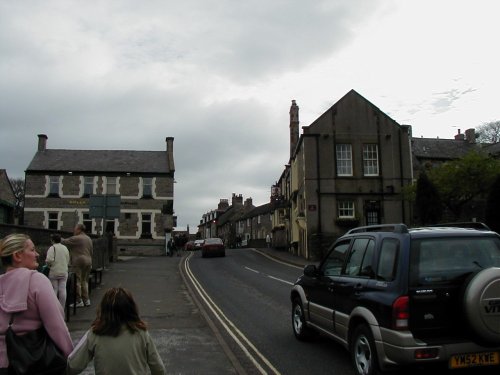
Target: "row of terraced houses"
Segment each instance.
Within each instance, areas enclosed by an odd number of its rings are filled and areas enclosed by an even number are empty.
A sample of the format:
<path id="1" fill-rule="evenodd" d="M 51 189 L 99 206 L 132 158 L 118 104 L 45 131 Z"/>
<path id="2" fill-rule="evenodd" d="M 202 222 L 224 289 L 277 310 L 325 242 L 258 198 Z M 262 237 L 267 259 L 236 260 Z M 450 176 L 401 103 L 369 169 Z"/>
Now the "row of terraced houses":
<path id="1" fill-rule="evenodd" d="M 459 133 L 452 139 L 413 138 L 411 126 L 399 124 L 355 91 L 351 90 L 310 125 L 299 128 L 299 107 L 294 100 L 290 108 L 290 157 L 280 176 L 271 188 L 270 202 L 258 207 L 242 203 L 242 198 L 233 194 L 232 204 L 222 198 L 218 208 L 203 215 L 199 227 L 200 237 L 219 236 L 231 246 L 243 238 L 243 245 L 256 246 L 264 245 L 266 236 L 270 235 L 273 247 L 281 248 L 309 259 L 318 259 L 334 240 L 354 226 L 390 223 L 405 223 L 410 225 L 416 221 L 415 211 L 410 201 L 403 194 L 405 188 L 414 182 L 422 168 L 428 168 L 445 161 L 462 157 L 472 150 L 480 148 L 497 157 L 500 153 L 500 144 L 480 145 L 476 143 L 476 135 L 473 128 Z M 481 213 L 464 210 L 464 220 L 483 220 Z"/>
<path id="2" fill-rule="evenodd" d="M 473 149 L 480 148 L 497 157 L 500 153 L 500 144 L 477 145 L 474 128 L 459 133 L 452 139 L 413 138 L 411 126 L 399 124 L 355 91 L 351 90 L 310 125 L 299 128 L 299 107 L 294 100 L 290 108 L 290 153 L 286 165 L 270 188 L 270 200 L 256 207 L 250 199 L 234 192 L 231 199 L 221 199 L 216 208 L 202 215 L 197 234 L 201 238 L 222 237 L 228 246 L 265 246 L 266 236 L 272 240 L 271 245 L 310 259 L 319 257 L 331 242 L 353 226 L 401 222 L 411 225 L 415 220 L 414 208 L 403 194 L 405 187 L 413 183 L 421 169 L 448 160 L 460 158 Z M 119 254 L 163 254 L 166 242 L 175 233 L 174 198 L 175 167 L 172 137 L 166 137 L 164 151 L 49 149 L 47 135 L 40 134 L 34 156 L 25 173 L 24 225 L 49 230 L 70 231 L 76 223 L 83 222 L 92 234 L 113 233 Z M 13 223 L 15 199 L 5 170 L 0 170 L 0 223 Z M 110 215 L 99 215 L 91 203 L 96 196 L 118 198 L 116 210 Z M 464 211 L 464 220 L 482 220 L 481 213 Z"/>

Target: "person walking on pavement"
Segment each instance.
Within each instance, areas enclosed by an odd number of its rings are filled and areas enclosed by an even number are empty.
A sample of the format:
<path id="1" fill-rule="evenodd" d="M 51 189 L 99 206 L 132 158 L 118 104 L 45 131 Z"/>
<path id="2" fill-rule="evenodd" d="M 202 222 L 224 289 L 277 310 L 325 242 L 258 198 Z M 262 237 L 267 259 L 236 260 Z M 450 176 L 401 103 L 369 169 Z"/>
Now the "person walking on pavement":
<path id="1" fill-rule="evenodd" d="M 85 232 L 86 229 L 84 224 L 77 224 L 74 229 L 74 235 L 69 238 L 61 240 L 61 243 L 68 246 L 70 250 L 72 270 L 75 271 L 77 288 L 76 289 L 76 307 L 90 306 L 90 302 L 88 286 L 88 281 L 92 265 L 93 244 L 91 239 Z"/>
<path id="2" fill-rule="evenodd" d="M 271 238 L 270 234 L 267 234 L 266 237 L 266 242 L 267 248 L 270 248 L 271 246 L 270 247 L 271 243 Z"/>
<path id="3" fill-rule="evenodd" d="M 173 251 L 174 243 L 172 239 L 171 237 L 167 243 L 167 256 L 173 257 Z"/>
<path id="4" fill-rule="evenodd" d="M 129 291 L 120 287 L 107 289 L 97 310 L 97 316 L 90 328 L 82 338 L 68 358 L 68 374 L 78 374 L 85 370 L 92 359 L 96 375 L 113 374 L 127 375 L 140 374 L 165 375 L 166 371 L 165 367 L 154 343 L 147 329 L 146 323 L 140 318 L 137 305 Z"/>
<path id="5" fill-rule="evenodd" d="M 61 237 L 58 233 L 51 236 L 52 246 L 48 249 L 45 262 L 50 268 L 49 275 L 48 275 L 56 295 L 63 308 L 65 307 L 67 295 L 66 287 L 68 276 L 68 266 L 70 261 L 70 257 L 68 249 L 65 245 L 61 244 Z"/>
<path id="6" fill-rule="evenodd" d="M 57 299 L 50 283 L 46 276 L 36 270 L 38 266 L 38 252 L 29 236 L 19 233 L 15 233 L 7 236 L 0 241 L 0 256 L 2 264 L 6 271 L 0 278 L 0 374 L 10 374 L 5 335 L 8 326 L 12 321 L 12 329 L 16 334 L 21 335 L 29 333 L 43 327 L 56 346 L 67 356 L 72 352 L 73 348 L 72 340 L 64 319 L 64 311 Z"/>

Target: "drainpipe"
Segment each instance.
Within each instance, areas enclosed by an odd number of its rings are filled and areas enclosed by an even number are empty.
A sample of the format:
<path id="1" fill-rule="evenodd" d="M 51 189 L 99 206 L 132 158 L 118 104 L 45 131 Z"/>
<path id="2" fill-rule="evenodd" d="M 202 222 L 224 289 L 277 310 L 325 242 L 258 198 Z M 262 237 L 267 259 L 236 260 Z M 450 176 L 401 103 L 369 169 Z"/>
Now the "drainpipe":
<path id="1" fill-rule="evenodd" d="M 403 158 L 402 151 L 402 134 L 401 127 L 399 127 L 398 132 L 399 137 L 398 138 L 399 153 L 400 171 L 400 183 L 401 205 L 401 210 L 403 221 L 404 223 L 405 219 L 405 203 L 403 198 L 404 178 Z"/>
<path id="2" fill-rule="evenodd" d="M 320 163 L 319 140 L 319 134 L 315 136 L 316 146 L 316 168 L 317 178 L 316 176 L 317 184 L 317 190 L 316 188 L 317 196 L 317 202 L 318 222 L 318 235 L 321 239 L 322 234 L 321 203 L 321 190 L 320 167 Z"/>

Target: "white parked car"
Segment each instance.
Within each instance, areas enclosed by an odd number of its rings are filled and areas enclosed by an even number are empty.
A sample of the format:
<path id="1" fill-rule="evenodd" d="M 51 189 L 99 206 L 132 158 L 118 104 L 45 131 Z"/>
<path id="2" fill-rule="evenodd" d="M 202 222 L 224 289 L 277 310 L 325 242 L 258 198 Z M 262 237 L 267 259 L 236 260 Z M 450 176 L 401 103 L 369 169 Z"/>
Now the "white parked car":
<path id="1" fill-rule="evenodd" d="M 204 240 L 200 239 L 199 240 L 195 240 L 194 245 L 194 250 L 201 250 L 202 247 L 204 243 Z"/>

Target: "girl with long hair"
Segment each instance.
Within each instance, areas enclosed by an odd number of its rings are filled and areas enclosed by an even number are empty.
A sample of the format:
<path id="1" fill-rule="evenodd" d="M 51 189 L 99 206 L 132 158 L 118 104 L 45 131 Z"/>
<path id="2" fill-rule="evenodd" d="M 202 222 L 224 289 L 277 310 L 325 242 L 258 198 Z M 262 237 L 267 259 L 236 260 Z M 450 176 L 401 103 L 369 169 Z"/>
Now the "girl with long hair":
<path id="1" fill-rule="evenodd" d="M 123 287 L 109 288 L 104 295 L 97 310 L 97 315 L 89 330 L 82 338 L 68 358 L 68 373 L 73 374 L 78 374 L 84 371 L 90 361 L 94 360 L 95 375 L 108 374 L 130 375 L 135 374 L 147 374 L 149 369 L 152 375 L 162 375 L 166 373 L 165 368 L 154 343 L 148 332 L 146 323 L 139 317 L 138 308 L 130 292 Z"/>

